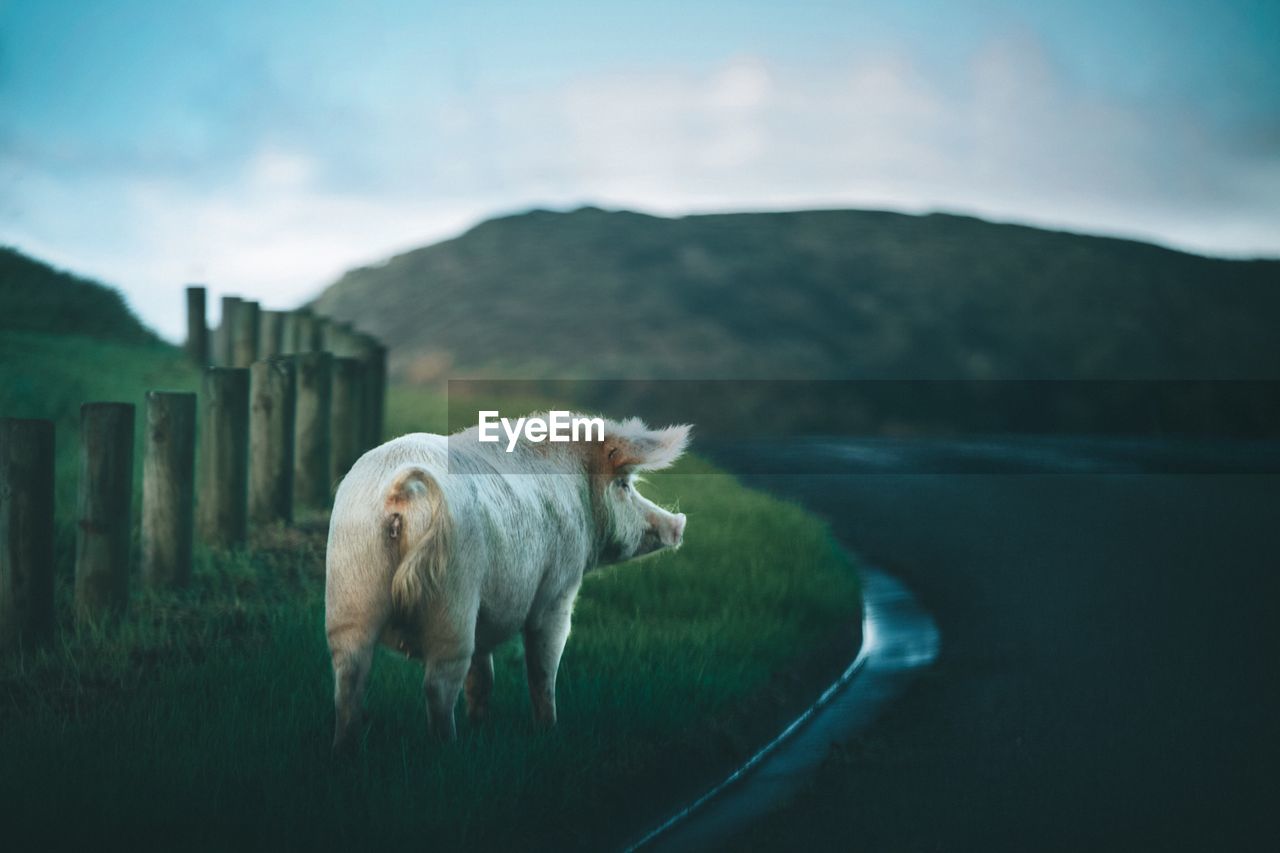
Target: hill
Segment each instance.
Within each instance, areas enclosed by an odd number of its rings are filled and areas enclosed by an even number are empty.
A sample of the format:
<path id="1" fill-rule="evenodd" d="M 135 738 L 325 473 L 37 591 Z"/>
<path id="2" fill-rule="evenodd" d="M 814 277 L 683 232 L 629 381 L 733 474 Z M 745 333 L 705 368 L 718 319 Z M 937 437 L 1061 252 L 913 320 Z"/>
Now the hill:
<path id="1" fill-rule="evenodd" d="M 120 293 L 95 281 L 81 278 L 29 257 L 12 248 L 0 247 L 0 331 L 49 332 L 85 336 L 127 343 L 150 343 L 158 341 L 155 334 L 141 323 L 128 307 Z"/>
<path id="2" fill-rule="evenodd" d="M 318 297 L 317 309 L 369 329 L 392 346 L 394 370 L 411 380 L 456 376 L 526 377 L 1076 379 L 1121 378 L 1280 378 L 1280 262 L 1211 259 L 1132 241 L 1064 233 L 943 214 L 916 216 L 866 210 L 704 215 L 670 218 L 586 208 L 568 213 L 537 211 L 487 221 L 455 239 L 396 256 L 382 265 L 351 270 Z"/>

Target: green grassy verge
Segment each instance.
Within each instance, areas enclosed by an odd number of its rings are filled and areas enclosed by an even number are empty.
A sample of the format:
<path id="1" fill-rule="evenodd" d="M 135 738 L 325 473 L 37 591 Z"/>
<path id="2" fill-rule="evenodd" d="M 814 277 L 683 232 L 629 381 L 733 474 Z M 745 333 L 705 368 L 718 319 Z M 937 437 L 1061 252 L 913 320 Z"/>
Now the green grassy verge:
<path id="1" fill-rule="evenodd" d="M 479 730 L 460 719 L 459 742 L 442 746 L 427 738 L 417 665 L 380 651 L 368 696 L 371 719 L 356 759 L 338 765 L 330 758 L 331 683 L 323 630 L 323 541 L 319 531 L 266 530 L 250 553 L 200 553 L 192 588 L 180 593 L 135 593 L 129 616 L 114 627 L 78 630 L 67 622 L 68 572 L 60 572 L 62 631 L 53 647 L 0 660 L 0 816 L 7 839 L 39 840 L 43 848 L 99 843 L 174 848 L 426 846 L 435 849 L 597 848 L 697 778 L 726 770 L 743 747 L 735 720 L 776 683 L 776 675 L 850 625 L 858 603 L 855 577 L 823 525 L 800 510 L 748 489 L 695 458 L 649 478 L 644 494 L 690 515 L 686 546 L 678 552 L 600 571 L 584 583 L 559 681 L 560 726 L 551 733 L 536 733 L 529 718 L 519 642 L 508 643 L 496 657 L 497 679 L 491 722 Z M 0 414 L 57 418 L 60 460 L 75 448 L 78 403 L 91 399 L 139 400 L 147 386 L 191 387 L 192 374 L 171 349 L 6 335 L 0 341 Z M 388 427 L 393 433 L 437 427 L 441 401 L 400 389 L 393 395 Z M 60 477 L 74 479 L 74 468 L 59 462 Z"/>

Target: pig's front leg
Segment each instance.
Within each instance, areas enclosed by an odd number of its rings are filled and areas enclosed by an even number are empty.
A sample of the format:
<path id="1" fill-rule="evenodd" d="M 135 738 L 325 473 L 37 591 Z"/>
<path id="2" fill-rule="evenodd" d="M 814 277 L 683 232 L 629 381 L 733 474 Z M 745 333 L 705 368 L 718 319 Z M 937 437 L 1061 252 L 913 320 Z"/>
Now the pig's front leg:
<path id="1" fill-rule="evenodd" d="M 523 632 L 527 678 L 535 722 L 540 726 L 549 728 L 555 725 L 556 719 L 555 688 L 556 676 L 561 656 L 569 634 L 572 605 L 576 591 L 576 587 L 571 593 L 536 615 L 532 615 Z"/>

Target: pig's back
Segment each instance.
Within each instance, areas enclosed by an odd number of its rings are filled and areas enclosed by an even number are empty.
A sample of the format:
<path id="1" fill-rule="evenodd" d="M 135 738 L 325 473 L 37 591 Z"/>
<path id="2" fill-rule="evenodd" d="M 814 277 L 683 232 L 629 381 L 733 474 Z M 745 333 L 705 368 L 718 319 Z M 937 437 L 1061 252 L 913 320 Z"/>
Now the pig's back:
<path id="1" fill-rule="evenodd" d="M 451 522 L 452 532 L 442 594 L 478 601 L 481 623 L 477 629 L 495 644 L 522 627 L 531 609 L 577 585 L 589 557 L 591 545 L 585 477 L 559 458 L 519 447 L 510 455 L 498 445 L 480 444 L 433 434 L 418 433 L 402 436 L 365 453 L 338 486 L 330 532 L 330 554 L 344 552 L 333 544 L 349 536 L 367 541 L 363 554 L 380 547 L 388 494 L 407 467 L 421 468 L 440 488 Z M 374 561 L 329 568 L 329 588 L 372 585 L 389 589 L 394 567 Z"/>
<path id="2" fill-rule="evenodd" d="M 512 455 L 494 445 L 456 443 L 451 447 L 449 483 L 445 491 L 456 533 L 454 552 L 459 569 L 480 578 L 481 634 L 488 632 L 496 643 L 523 625 L 531 609 L 577 585 L 591 553 L 590 518 L 585 475 L 555 456 L 547 456 L 519 446 Z"/>

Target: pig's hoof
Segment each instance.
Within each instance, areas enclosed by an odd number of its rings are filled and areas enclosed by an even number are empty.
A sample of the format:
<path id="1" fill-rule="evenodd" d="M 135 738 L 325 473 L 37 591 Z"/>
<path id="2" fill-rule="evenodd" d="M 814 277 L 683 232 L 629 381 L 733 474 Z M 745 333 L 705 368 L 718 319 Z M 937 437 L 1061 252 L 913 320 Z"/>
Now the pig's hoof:
<path id="1" fill-rule="evenodd" d="M 340 763 L 347 763 L 354 759 L 357 752 L 355 737 L 346 737 L 340 740 L 335 740 L 332 746 L 332 756 L 334 760 Z"/>
<path id="2" fill-rule="evenodd" d="M 360 739 L 359 726 L 351 726 L 335 733 L 332 745 L 332 755 L 337 760 L 348 760 L 357 754 Z"/>
<path id="3" fill-rule="evenodd" d="M 456 726 L 452 724 L 448 726 L 437 726 L 429 729 L 429 733 L 432 739 L 439 743 L 451 743 L 457 739 Z"/>

